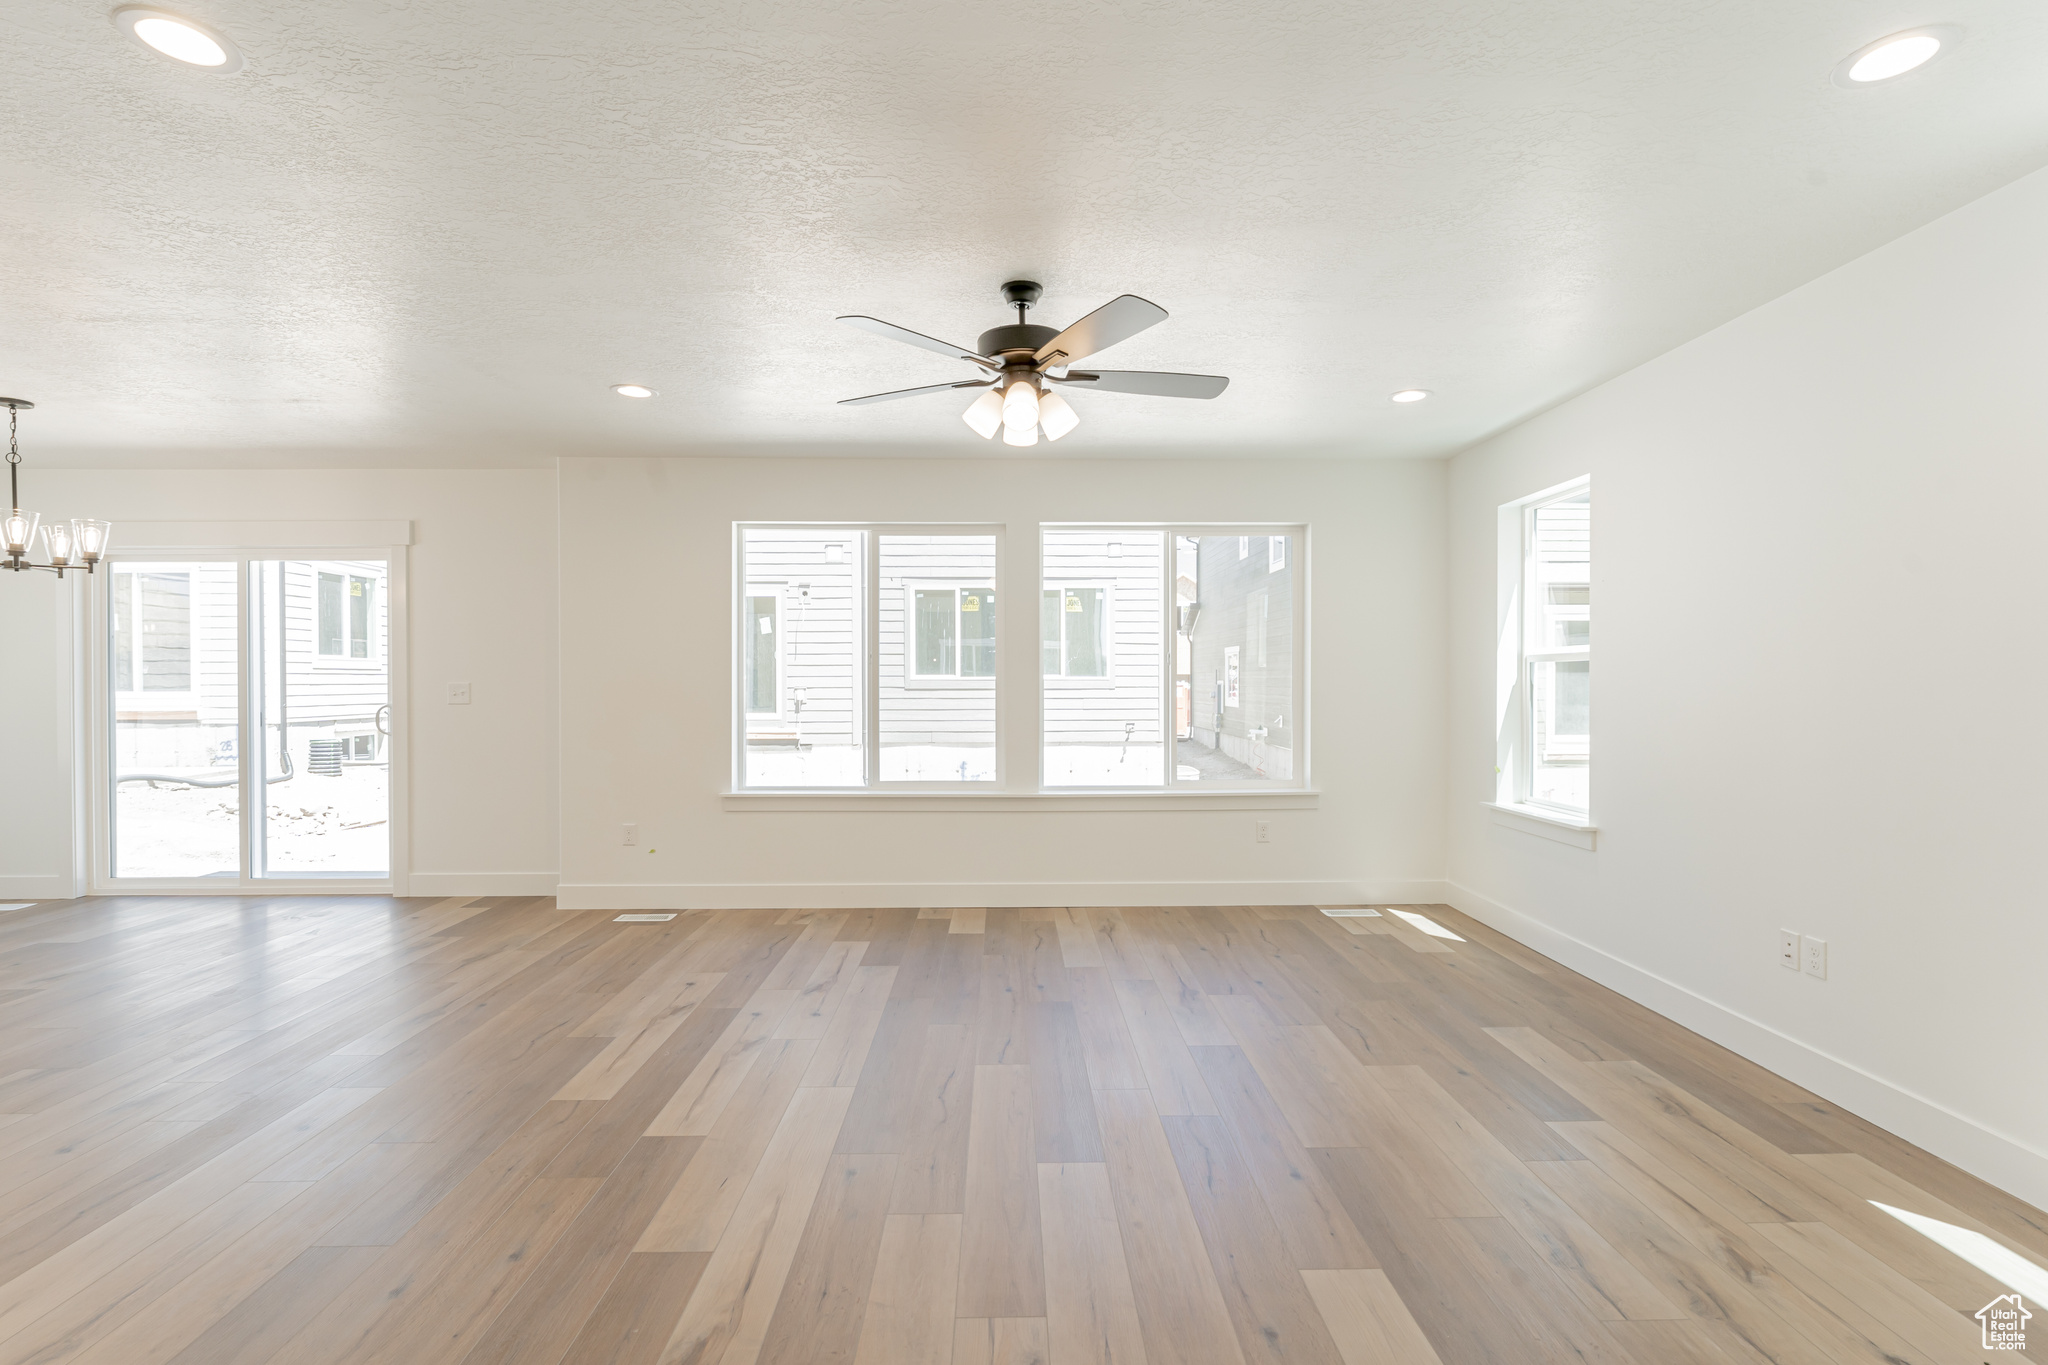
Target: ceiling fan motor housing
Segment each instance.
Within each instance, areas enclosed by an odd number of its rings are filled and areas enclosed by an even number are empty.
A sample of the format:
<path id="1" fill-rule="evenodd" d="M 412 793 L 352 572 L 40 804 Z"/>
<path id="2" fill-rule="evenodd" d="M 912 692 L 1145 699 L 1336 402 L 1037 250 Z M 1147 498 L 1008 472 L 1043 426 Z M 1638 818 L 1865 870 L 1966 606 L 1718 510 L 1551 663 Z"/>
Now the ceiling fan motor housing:
<path id="1" fill-rule="evenodd" d="M 981 334 L 977 342 L 977 350 L 982 355 L 1002 360 L 1007 364 L 1031 364 L 1036 351 L 1061 333 L 1059 329 L 1043 325 L 1019 323 L 996 327 Z"/>

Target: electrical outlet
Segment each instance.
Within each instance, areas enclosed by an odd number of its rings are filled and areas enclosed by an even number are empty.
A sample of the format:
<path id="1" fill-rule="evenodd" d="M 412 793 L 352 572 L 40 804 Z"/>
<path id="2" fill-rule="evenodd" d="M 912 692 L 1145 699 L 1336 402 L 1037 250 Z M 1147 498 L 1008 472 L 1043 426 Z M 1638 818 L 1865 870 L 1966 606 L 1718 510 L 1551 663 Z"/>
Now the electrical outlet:
<path id="1" fill-rule="evenodd" d="M 1781 967 L 1795 972 L 1800 970 L 1800 937 L 1796 932 L 1780 930 L 1778 954 Z"/>
<path id="2" fill-rule="evenodd" d="M 466 705 L 471 703 L 471 684 L 467 682 L 450 682 L 448 686 L 448 704 L 455 705 Z"/>
<path id="3" fill-rule="evenodd" d="M 622 845 L 627 846 L 635 846 L 638 842 L 638 830 L 637 823 L 623 823 L 622 828 Z"/>
<path id="4" fill-rule="evenodd" d="M 1269 843 L 1269 822 L 1264 820 L 1254 821 L 1255 842 L 1262 843 Z"/>
<path id="5" fill-rule="evenodd" d="M 1807 975 L 1822 979 L 1827 978 L 1827 944 L 1825 940 L 1805 935 L 1802 940 L 1804 970 Z"/>

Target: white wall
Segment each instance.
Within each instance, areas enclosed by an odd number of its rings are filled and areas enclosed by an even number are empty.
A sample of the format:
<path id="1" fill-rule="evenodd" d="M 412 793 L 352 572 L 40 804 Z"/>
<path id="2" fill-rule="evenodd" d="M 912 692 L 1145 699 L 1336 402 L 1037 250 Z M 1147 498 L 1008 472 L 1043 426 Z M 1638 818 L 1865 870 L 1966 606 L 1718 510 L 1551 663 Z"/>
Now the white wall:
<path id="1" fill-rule="evenodd" d="M 563 560 L 562 711 L 562 895 L 565 903 L 643 908 L 701 905 L 1247 903 L 1426 894 L 1442 885 L 1443 465 L 1417 462 L 1039 460 L 978 455 L 958 460 L 571 460 L 561 463 L 562 525 Z M 730 767 L 732 523 L 749 520 L 1004 523 L 1009 553 L 1030 584 L 1039 522 L 1157 520 L 1308 522 L 1312 530 L 1312 783 L 1322 794 L 1315 809 L 1198 811 L 804 812 L 724 809 Z M 1035 613 L 1001 620 L 1004 648 L 1035 646 Z M 1253 842 L 1255 818 L 1271 821 L 1271 842 Z M 623 822 L 639 824 L 639 845 L 621 845 Z"/>
<path id="2" fill-rule="evenodd" d="M 1461 907 L 2038 1204 L 2048 1203 L 2048 1095 L 2039 1051 L 2048 1032 L 2048 930 L 2042 877 L 2048 652 L 2042 518 L 2048 485 L 2048 171 L 2018 182 L 1453 460 L 1449 494 L 1451 573 L 1449 863 Z M 1496 825 L 1480 804 L 1494 786 L 1495 517 L 1497 505 L 1587 472 L 1594 478 L 1594 807 L 1599 847 L 1591 853 Z M 1774 960 L 1780 927 L 1828 940 L 1828 980 L 1783 971 Z"/>
<path id="3" fill-rule="evenodd" d="M 556 880 L 556 535 L 552 470 L 101 471 L 24 465 L 24 500 L 48 517 L 93 515 L 114 521 L 117 552 L 123 522 L 411 520 L 414 542 L 409 551 L 411 714 L 411 891 L 415 894 L 547 894 Z M 0 713 L 7 727 L 0 751 L 24 751 L 26 782 L 0 782 L 0 897 L 59 896 L 81 891 L 72 874 L 80 855 L 71 837 L 73 694 L 68 668 L 46 666 L 45 658 L 67 659 L 73 636 L 66 608 L 73 589 L 39 573 L 0 578 Z M 447 681 L 471 681 L 473 704 L 462 708 L 445 703 Z"/>

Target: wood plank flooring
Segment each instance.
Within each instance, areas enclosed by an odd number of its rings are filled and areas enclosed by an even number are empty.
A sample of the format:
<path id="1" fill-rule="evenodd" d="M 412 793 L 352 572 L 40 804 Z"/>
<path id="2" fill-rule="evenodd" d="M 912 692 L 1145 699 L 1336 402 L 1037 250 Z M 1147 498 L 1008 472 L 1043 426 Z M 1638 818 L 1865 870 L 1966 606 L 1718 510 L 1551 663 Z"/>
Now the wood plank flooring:
<path id="1" fill-rule="evenodd" d="M 2008 1288 L 1882 1206 L 1946 1223 L 2048 1265 L 2048 1216 L 1439 905 L 1326 915 L 1312 907 L 695 912 L 633 925 L 533 898 L 147 898 L 34 903 L 0 917 L 0 1365 L 1393 1365 L 1839 1365 L 1967 1365 L 1984 1360 L 1972 1314 Z"/>

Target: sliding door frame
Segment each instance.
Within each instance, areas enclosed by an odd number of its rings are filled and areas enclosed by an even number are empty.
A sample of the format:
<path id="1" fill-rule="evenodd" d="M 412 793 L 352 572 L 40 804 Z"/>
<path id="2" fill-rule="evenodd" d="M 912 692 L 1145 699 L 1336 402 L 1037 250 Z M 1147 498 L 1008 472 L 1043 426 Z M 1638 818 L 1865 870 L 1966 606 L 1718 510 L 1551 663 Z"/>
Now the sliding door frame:
<path id="1" fill-rule="evenodd" d="M 153 548 L 147 546 L 115 550 L 88 581 L 85 656 L 87 808 L 87 870 L 90 895 L 238 895 L 289 896 L 323 894 L 407 895 L 409 876 L 409 600 L 406 545 L 301 547 Z M 353 560 L 382 560 L 386 565 L 389 734 L 386 742 L 389 875 L 382 877 L 220 876 L 175 878 L 118 877 L 113 873 L 114 728 L 110 665 L 110 596 L 114 563 L 126 561 L 232 563 L 236 565 L 237 747 L 240 781 L 239 869 L 254 870 L 254 821 L 266 802 L 267 748 L 261 741 L 256 708 L 258 658 L 252 656 L 249 581 L 252 564 L 263 561 Z"/>

